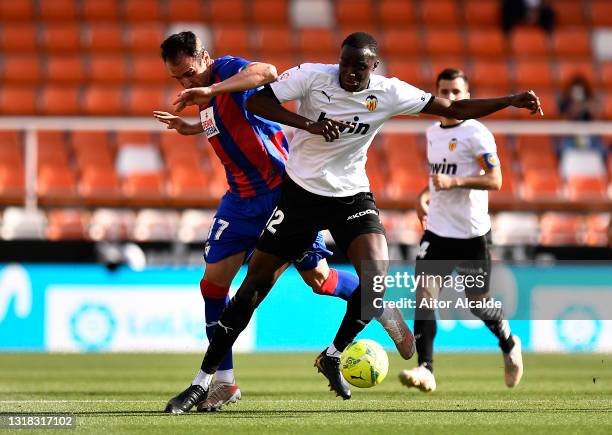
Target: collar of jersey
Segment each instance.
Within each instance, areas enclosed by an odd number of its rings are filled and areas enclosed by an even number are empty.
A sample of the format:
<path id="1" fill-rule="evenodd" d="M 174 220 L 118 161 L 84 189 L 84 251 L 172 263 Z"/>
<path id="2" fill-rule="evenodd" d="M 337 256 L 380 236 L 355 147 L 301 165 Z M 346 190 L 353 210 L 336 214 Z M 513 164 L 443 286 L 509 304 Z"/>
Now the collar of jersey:
<path id="1" fill-rule="evenodd" d="M 444 129 L 448 129 L 452 128 L 457 127 L 464 123 L 467 120 L 462 120 L 456 124 L 445 126 L 440 123 L 440 128 Z"/>

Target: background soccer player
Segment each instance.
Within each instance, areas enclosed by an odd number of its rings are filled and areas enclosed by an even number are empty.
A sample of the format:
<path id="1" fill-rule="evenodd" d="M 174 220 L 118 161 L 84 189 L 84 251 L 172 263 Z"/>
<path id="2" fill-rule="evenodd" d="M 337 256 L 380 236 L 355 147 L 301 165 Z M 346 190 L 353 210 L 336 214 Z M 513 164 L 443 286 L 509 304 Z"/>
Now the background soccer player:
<path id="1" fill-rule="evenodd" d="M 499 190 L 503 181 L 494 138 L 490 131 L 477 120 L 465 120 L 443 117 L 440 122 L 433 125 L 427 130 L 427 157 L 430 169 L 430 184 L 418 197 L 416 208 L 421 223 L 426 230 L 422 238 L 417 256 L 417 274 L 426 273 L 448 276 L 456 269 L 458 273 L 469 274 L 480 268 L 485 271 L 488 285 L 491 268 L 489 251 L 491 222 L 488 213 L 488 190 Z M 403 384 L 428 392 L 436 390 L 436 382 L 433 373 L 433 346 L 437 328 L 435 310 L 420 305 L 423 299 L 436 298 L 440 289 L 420 287 L 417 291 L 414 330 L 417 339 L 418 367 L 400 372 L 400 379 Z M 483 321 L 487 327 L 498 339 L 505 363 L 505 383 L 511 388 L 520 382 L 523 370 L 520 338 L 511 335 L 510 329 L 501 309 L 470 308 L 471 312 Z M 456 101 L 470 98 L 468 80 L 461 70 L 445 69 L 436 78 L 436 92 L 438 97 Z M 488 298 L 488 288 L 483 292 L 476 292 L 466 288 L 467 299 L 479 300 Z"/>
<path id="2" fill-rule="evenodd" d="M 533 92 L 493 99 L 452 101 L 435 97 L 395 78 L 391 79 L 372 74 L 378 65 L 377 42 L 370 34 L 360 32 L 349 35 L 343 42 L 339 65 L 303 64 L 286 72 L 262 91 L 250 97 L 246 107 L 257 115 L 298 129 L 291 142 L 287 168 L 288 178 L 284 181 L 281 199 L 259 242 L 249 265 L 246 278 L 224 312 L 221 320 L 201 365 L 204 375 L 199 385 L 192 385 L 169 401 L 165 412 L 183 413 L 204 400 L 216 369 L 242 330 L 247 326 L 254 311 L 273 286 L 276 274 L 314 240 L 319 230 L 329 228 L 337 243 L 360 273 L 363 264 L 369 264 L 368 280 L 363 281 L 348 301 L 346 313 L 333 343 L 317 357 L 315 364 L 328 379 L 332 390 L 345 399 L 350 398 L 351 392 L 340 372 L 339 354 L 371 320 L 372 315 L 361 306 L 373 307 L 373 275 L 385 275 L 388 267 L 387 243 L 365 170 L 366 153 L 371 142 L 386 120 L 395 115 L 426 113 L 458 119 L 480 117 L 509 106 L 525 107 L 535 114 L 541 105 Z M 282 108 L 281 103 L 290 100 L 300 100 L 298 114 Z"/>
<path id="3" fill-rule="evenodd" d="M 280 196 L 280 186 L 285 176 L 284 168 L 287 157 L 287 143 L 280 126 L 276 123 L 258 118 L 247 112 L 244 106 L 247 98 L 255 92 L 254 88 L 276 79 L 276 69 L 271 65 L 263 63 L 251 63 L 243 59 L 229 56 L 213 59 L 202 46 L 200 40 L 190 31 L 169 36 L 161 45 L 161 54 L 170 75 L 176 78 L 186 90 L 178 100 L 177 111 L 198 96 L 201 122 L 192 125 L 179 117 L 166 112 L 154 111 L 155 117 L 172 129 L 187 135 L 205 133 L 211 145 L 225 167 L 229 189 L 222 199 L 211 226 L 204 253 L 206 267 L 200 286 L 205 305 L 206 333 L 210 339 L 228 299 L 229 288 L 240 267 L 249 257 Z M 303 278 L 315 293 L 340 297 L 347 300 L 358 285 L 358 278 L 352 273 L 329 268 L 325 259 L 331 252 L 326 249 L 322 236 L 318 234 L 315 241 L 303 249 L 295 265 Z M 199 407 L 203 410 L 217 409 L 240 398 L 241 393 L 234 379 L 231 349 L 219 367 L 207 401 Z M 398 310 L 386 310 L 378 319 L 405 358 L 411 357 L 414 349 L 412 334 Z M 194 382 L 199 382 L 198 374 Z"/>

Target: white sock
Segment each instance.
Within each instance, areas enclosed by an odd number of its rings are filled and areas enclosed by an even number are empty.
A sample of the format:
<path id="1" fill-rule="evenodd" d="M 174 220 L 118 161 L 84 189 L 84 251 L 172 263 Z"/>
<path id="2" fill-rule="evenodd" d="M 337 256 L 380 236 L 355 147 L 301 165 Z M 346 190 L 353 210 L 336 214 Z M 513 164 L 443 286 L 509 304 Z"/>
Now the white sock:
<path id="1" fill-rule="evenodd" d="M 341 353 L 335 346 L 333 343 L 327 348 L 326 353 L 326 355 L 339 358 Z"/>
<path id="2" fill-rule="evenodd" d="M 234 376 L 233 369 L 229 369 L 227 370 L 219 370 L 216 372 L 215 381 L 218 382 L 233 384 L 235 380 Z"/>
<path id="3" fill-rule="evenodd" d="M 203 387 L 204 389 L 208 389 L 213 377 L 213 375 L 205 372 L 200 369 L 198 373 L 192 382 L 192 385 L 199 385 Z"/>

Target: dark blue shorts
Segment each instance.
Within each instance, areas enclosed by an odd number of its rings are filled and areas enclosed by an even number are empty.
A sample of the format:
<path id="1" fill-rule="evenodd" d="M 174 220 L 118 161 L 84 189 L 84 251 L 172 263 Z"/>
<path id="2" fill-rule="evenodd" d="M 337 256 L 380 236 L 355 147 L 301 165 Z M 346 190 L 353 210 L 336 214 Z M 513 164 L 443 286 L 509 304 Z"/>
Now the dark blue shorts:
<path id="1" fill-rule="evenodd" d="M 242 198 L 237 195 L 227 192 L 222 198 L 213 221 L 205 244 L 204 257 L 206 263 L 212 264 L 243 251 L 247 253 L 245 262 L 249 260 L 254 250 L 260 235 L 268 222 L 280 198 L 281 189 L 278 188 L 268 194 L 258 196 L 250 198 Z M 318 233 L 315 242 L 293 263 L 297 269 L 303 271 L 314 269 L 320 260 L 331 256 L 332 252 L 327 249 L 321 233 Z"/>

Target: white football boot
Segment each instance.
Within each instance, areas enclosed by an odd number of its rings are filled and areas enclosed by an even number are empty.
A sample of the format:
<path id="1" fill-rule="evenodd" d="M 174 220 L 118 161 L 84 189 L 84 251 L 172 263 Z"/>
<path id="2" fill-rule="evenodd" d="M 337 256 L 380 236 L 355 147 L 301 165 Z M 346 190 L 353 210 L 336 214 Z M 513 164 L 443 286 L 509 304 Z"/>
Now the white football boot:
<path id="1" fill-rule="evenodd" d="M 200 403 L 197 407 L 197 411 L 202 412 L 208 412 L 219 411 L 226 405 L 236 402 L 241 399 L 241 392 L 236 383 L 213 382 L 210 387 L 207 398 L 204 402 Z"/>
<path id="2" fill-rule="evenodd" d="M 424 366 L 422 365 L 410 370 L 402 370 L 399 375 L 399 379 L 402 384 L 408 387 L 414 387 L 423 392 L 432 392 L 436 390 L 436 382 L 433 373 Z"/>
<path id="3" fill-rule="evenodd" d="M 523 374 L 522 345 L 518 336 L 513 335 L 514 346 L 509 353 L 503 353 L 502 351 L 504 362 L 505 382 L 507 386 L 511 388 L 519 384 Z"/>

